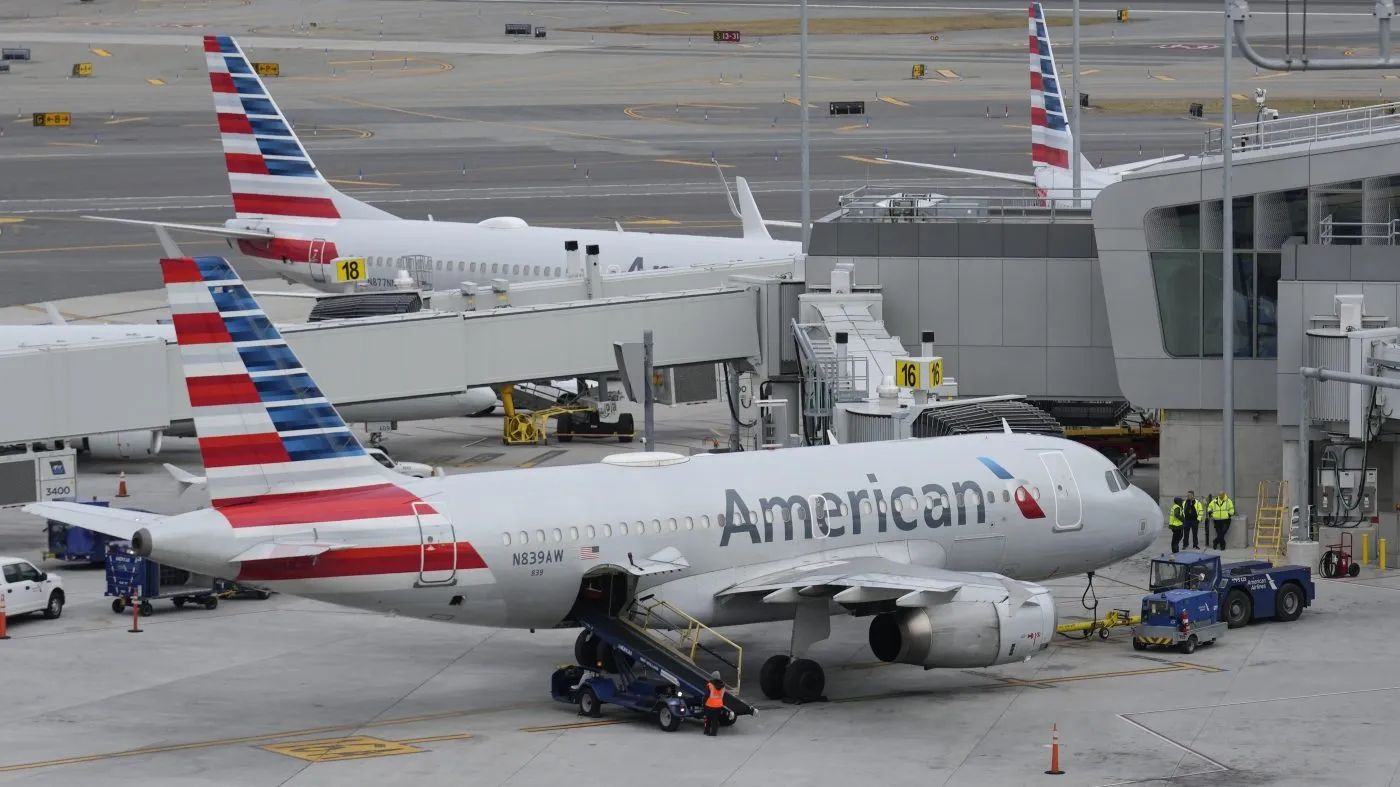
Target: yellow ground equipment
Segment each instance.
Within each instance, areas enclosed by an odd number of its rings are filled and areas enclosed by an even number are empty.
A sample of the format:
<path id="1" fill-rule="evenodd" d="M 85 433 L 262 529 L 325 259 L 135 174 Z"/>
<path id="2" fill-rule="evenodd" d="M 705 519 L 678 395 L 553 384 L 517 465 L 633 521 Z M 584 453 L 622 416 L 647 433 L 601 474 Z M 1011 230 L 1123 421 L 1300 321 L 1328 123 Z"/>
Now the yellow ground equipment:
<path id="1" fill-rule="evenodd" d="M 1107 612 L 1103 618 L 1064 624 L 1057 626 L 1056 632 L 1067 636 L 1074 632 L 1084 632 L 1080 639 L 1088 639 L 1095 631 L 1101 639 L 1108 639 L 1111 628 L 1115 627 L 1136 625 L 1141 619 L 1139 615 L 1133 615 L 1130 610 L 1122 609 L 1115 609 Z"/>
<path id="2" fill-rule="evenodd" d="M 531 412 L 516 411 L 513 400 L 513 386 L 505 385 L 500 393 L 505 413 L 502 438 L 503 442 L 508 445 L 531 444 L 547 444 L 546 420 L 565 414 L 591 411 L 589 406 L 557 406 Z"/>
<path id="3" fill-rule="evenodd" d="M 1256 560 L 1266 560 L 1277 565 L 1286 554 L 1286 545 L 1287 541 L 1284 537 L 1285 517 L 1289 515 L 1289 482 L 1285 480 L 1277 481 L 1263 480 L 1259 482 L 1253 544 L 1253 555 Z"/>

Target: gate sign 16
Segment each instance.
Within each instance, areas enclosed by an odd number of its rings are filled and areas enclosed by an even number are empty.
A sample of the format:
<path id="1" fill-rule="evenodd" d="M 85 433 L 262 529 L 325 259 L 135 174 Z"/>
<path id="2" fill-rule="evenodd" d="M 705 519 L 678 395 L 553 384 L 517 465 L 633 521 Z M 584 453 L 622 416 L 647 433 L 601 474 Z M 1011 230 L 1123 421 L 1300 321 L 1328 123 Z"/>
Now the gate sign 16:
<path id="1" fill-rule="evenodd" d="M 928 391 L 943 385 L 942 357 L 916 357 L 896 360 L 895 371 L 895 382 L 898 387 L 902 388 Z"/>
<path id="2" fill-rule="evenodd" d="M 741 38 L 741 33 L 737 30 L 717 30 L 713 32 L 713 41 L 718 42 L 740 43 Z"/>

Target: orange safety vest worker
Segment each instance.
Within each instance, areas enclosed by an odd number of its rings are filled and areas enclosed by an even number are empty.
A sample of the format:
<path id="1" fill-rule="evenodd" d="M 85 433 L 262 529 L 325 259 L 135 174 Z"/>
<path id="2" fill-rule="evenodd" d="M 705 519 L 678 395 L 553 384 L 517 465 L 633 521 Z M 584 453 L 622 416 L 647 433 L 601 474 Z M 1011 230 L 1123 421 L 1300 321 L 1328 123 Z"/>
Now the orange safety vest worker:
<path id="1" fill-rule="evenodd" d="M 703 706 L 709 708 L 724 708 L 724 701 L 723 701 L 725 690 L 722 686 L 717 686 L 712 682 L 707 682 L 708 695 Z"/>

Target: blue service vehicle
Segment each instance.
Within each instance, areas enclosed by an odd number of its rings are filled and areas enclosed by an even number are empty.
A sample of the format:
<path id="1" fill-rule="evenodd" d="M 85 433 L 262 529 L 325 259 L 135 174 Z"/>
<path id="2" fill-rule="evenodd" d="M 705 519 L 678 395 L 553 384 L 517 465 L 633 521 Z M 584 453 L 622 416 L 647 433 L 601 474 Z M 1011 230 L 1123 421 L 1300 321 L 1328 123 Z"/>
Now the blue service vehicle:
<path id="1" fill-rule="evenodd" d="M 616 673 L 610 676 L 594 669 L 571 665 L 556 670 L 551 680 L 551 696 L 558 701 L 578 705 L 581 715 L 593 718 L 600 717 L 603 704 L 614 704 L 636 712 L 651 715 L 663 731 L 673 732 L 685 721 L 703 721 L 703 710 L 698 697 L 689 697 L 676 685 L 654 670 L 625 657 L 616 659 Z M 731 713 L 728 717 L 729 724 L 734 718 Z"/>
<path id="2" fill-rule="evenodd" d="M 1182 589 L 1171 589 L 1146 595 L 1142 601 L 1141 622 L 1132 628 L 1134 650 L 1144 650 L 1150 646 L 1175 647 L 1185 654 L 1193 653 L 1198 645 L 1213 643 L 1224 633 L 1228 625 L 1219 619 L 1218 594 L 1212 590 Z"/>
<path id="3" fill-rule="evenodd" d="M 1222 564 L 1219 555 L 1199 552 L 1181 552 L 1171 556 L 1165 555 L 1152 560 L 1149 591 L 1154 595 L 1176 589 L 1199 590 L 1215 594 L 1215 618 L 1233 628 L 1240 628 L 1258 619 L 1269 618 L 1285 622 L 1297 619 L 1316 597 L 1310 567 L 1295 565 L 1275 566 L 1268 561 L 1254 560 Z"/>

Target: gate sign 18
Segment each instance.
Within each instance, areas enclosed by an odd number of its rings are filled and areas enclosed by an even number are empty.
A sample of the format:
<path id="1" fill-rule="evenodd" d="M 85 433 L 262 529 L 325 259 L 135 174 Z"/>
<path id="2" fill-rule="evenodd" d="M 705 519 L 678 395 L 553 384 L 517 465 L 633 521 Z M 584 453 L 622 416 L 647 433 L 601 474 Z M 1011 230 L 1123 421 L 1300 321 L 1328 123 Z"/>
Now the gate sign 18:
<path id="1" fill-rule="evenodd" d="M 741 33 L 737 30 L 715 30 L 713 36 L 715 42 L 722 42 L 739 43 L 741 39 Z"/>
<path id="2" fill-rule="evenodd" d="M 335 281 L 340 282 L 356 282 L 365 280 L 367 276 L 366 260 L 362 258 L 342 258 L 335 261 Z"/>

